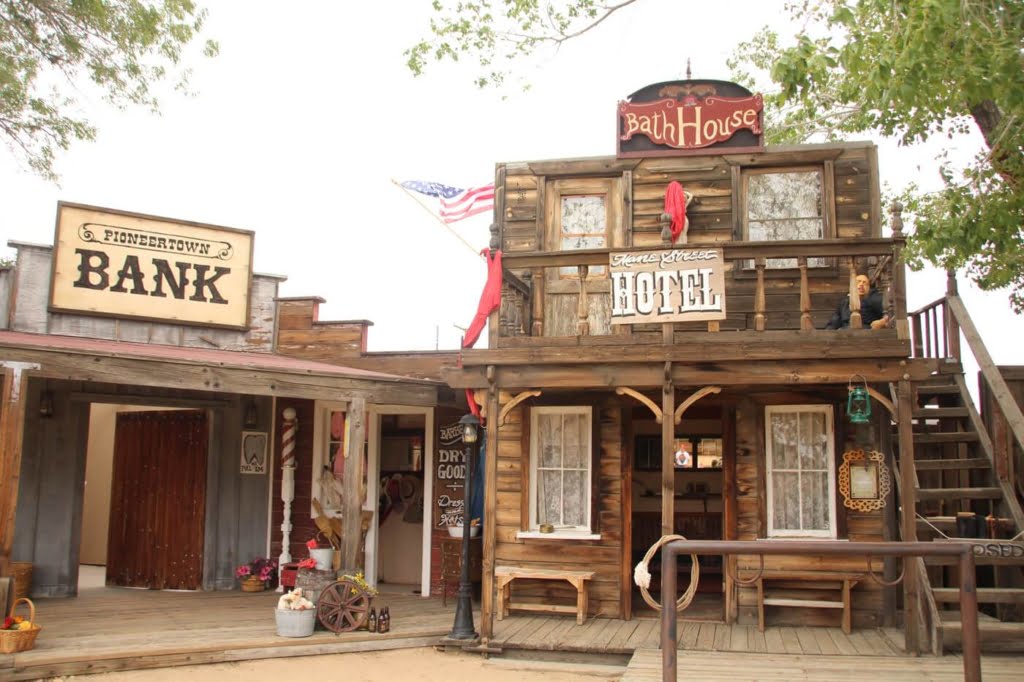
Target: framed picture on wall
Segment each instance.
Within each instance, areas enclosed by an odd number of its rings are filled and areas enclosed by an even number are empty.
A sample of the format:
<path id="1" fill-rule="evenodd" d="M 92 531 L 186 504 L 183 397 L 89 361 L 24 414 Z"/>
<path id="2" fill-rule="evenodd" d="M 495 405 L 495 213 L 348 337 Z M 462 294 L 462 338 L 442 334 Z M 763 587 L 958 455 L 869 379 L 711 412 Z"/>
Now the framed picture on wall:
<path id="1" fill-rule="evenodd" d="M 723 451 L 722 438 L 718 436 L 685 436 L 676 438 L 673 442 L 673 457 L 675 470 L 717 470 L 722 468 Z M 635 440 L 634 457 L 634 469 L 638 471 L 660 471 L 662 459 L 661 446 L 661 437 L 654 435 L 638 435 Z"/>
<path id="2" fill-rule="evenodd" d="M 267 460 L 267 441 L 268 437 L 266 432 L 252 431 L 243 431 L 241 435 L 241 450 L 240 473 L 261 475 L 266 473 L 268 469 Z"/>

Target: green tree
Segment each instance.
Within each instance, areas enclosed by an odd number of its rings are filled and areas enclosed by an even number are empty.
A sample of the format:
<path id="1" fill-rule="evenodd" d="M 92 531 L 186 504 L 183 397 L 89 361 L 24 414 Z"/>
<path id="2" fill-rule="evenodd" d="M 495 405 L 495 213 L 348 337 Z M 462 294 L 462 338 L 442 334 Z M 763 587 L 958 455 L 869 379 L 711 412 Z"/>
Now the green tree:
<path id="1" fill-rule="evenodd" d="M 207 13 L 191 0 L 0 0 L 0 132 L 13 154 L 42 176 L 56 181 L 54 162 L 56 150 L 66 150 L 74 140 L 94 140 L 96 129 L 79 110 L 79 103 L 71 93 L 97 91 L 106 101 L 120 108 L 138 104 L 158 112 L 159 102 L 153 90 L 158 82 L 171 81 L 180 89 L 187 89 L 189 70 L 181 67 L 183 50 L 198 36 Z M 216 55 L 218 47 L 214 41 L 206 41 L 201 50 L 208 56 Z"/>
<path id="2" fill-rule="evenodd" d="M 779 89 L 766 99 L 767 108 L 778 112 L 770 133 L 777 142 L 819 138 L 832 139 L 869 132 L 897 138 L 908 146 L 935 136 L 960 137 L 977 128 L 986 146 L 967 166 L 957 167 L 943 155 L 935 161 L 944 185 L 938 192 L 922 193 L 913 185 L 900 195 L 914 229 L 909 241 L 908 258 L 914 268 L 929 262 L 944 268 L 964 269 L 983 290 L 1009 287 L 1011 303 L 1017 312 L 1024 310 L 1024 185 L 1024 4 L 1018 0 L 808 0 L 790 7 L 792 24 L 804 27 L 786 47 L 776 33 L 766 29 L 738 48 L 733 64 L 741 76 L 766 71 Z"/>
<path id="3" fill-rule="evenodd" d="M 414 75 L 422 75 L 429 62 L 457 61 L 466 56 L 483 68 L 474 80 L 479 87 L 501 86 L 513 71 L 517 62 L 544 48 L 556 49 L 562 44 L 589 31 L 619 10 L 632 4 L 637 0 L 624 0 L 610 5 L 594 0 L 473 0 L 446 3 L 441 0 L 432 0 L 435 15 L 430 22 L 430 36 L 405 51 L 408 67 Z"/>

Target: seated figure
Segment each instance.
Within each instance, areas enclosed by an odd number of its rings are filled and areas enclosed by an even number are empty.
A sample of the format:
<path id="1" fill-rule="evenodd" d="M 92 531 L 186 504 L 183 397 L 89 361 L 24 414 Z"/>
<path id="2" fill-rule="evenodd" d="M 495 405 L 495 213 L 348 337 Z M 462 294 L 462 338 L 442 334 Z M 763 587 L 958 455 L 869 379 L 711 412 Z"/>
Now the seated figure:
<path id="1" fill-rule="evenodd" d="M 877 288 L 871 285 L 867 276 L 861 274 L 856 276 L 855 281 L 858 294 L 860 298 L 862 324 L 864 328 L 879 329 L 884 328 L 888 323 L 888 317 L 884 310 L 882 294 Z M 851 314 L 849 295 L 842 297 L 834 313 L 825 328 L 830 329 L 839 329 L 849 327 Z"/>

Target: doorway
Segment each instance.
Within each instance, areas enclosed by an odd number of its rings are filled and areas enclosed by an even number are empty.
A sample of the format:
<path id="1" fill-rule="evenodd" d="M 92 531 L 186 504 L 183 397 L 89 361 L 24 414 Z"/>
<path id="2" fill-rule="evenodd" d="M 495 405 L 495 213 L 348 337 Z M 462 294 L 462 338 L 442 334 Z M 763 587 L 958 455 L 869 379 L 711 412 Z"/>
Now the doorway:
<path id="1" fill-rule="evenodd" d="M 433 409 L 402 406 L 376 406 L 372 414 L 369 439 L 371 492 L 376 500 L 375 517 L 367 543 L 366 571 L 369 581 L 383 590 L 394 590 L 429 595 L 430 565 L 430 505 L 425 504 L 431 493 L 432 479 L 424 473 L 430 470 L 433 445 Z"/>

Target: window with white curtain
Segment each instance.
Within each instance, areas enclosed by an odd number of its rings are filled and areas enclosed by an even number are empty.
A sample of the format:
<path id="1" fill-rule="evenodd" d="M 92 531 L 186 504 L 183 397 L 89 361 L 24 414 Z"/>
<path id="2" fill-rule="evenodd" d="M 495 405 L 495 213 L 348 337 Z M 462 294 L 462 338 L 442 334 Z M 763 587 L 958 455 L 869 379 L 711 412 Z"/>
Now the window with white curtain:
<path id="1" fill-rule="evenodd" d="M 535 531 L 543 524 L 550 524 L 558 531 L 589 531 L 591 526 L 590 500 L 592 411 L 591 407 L 536 407 L 531 410 L 530 495 L 530 528 Z"/>
<path id="2" fill-rule="evenodd" d="M 833 408 L 828 405 L 787 405 L 766 407 L 766 434 L 768 537 L 836 537 L 835 470 L 833 427 Z"/>

